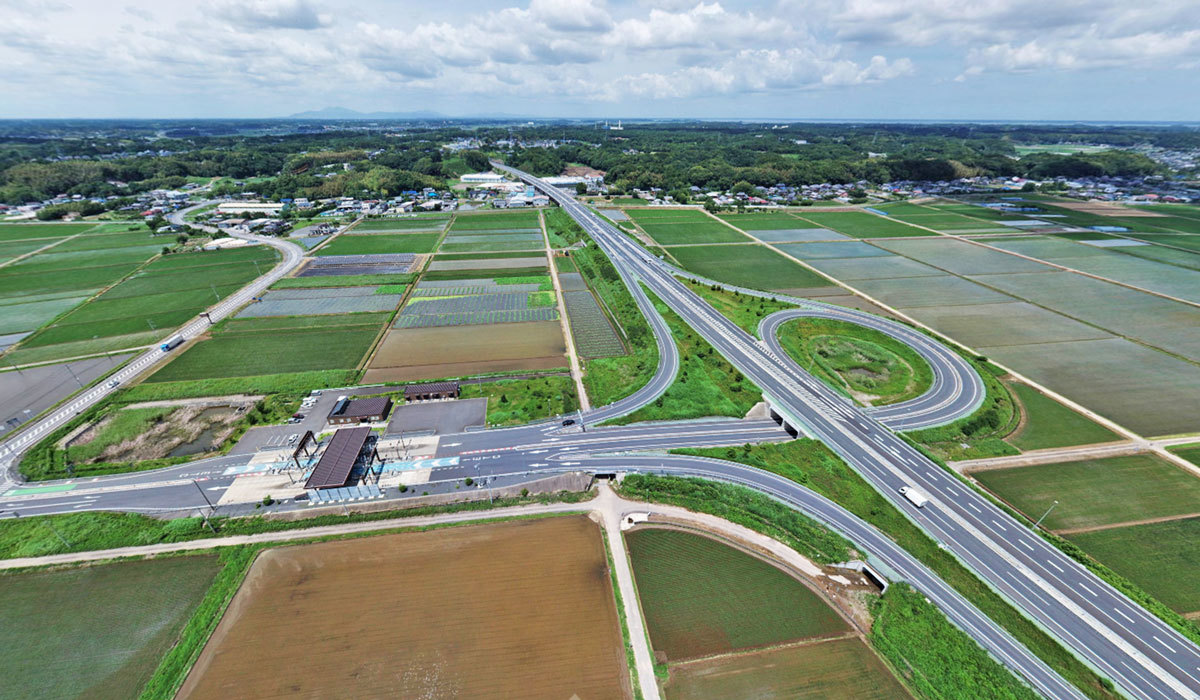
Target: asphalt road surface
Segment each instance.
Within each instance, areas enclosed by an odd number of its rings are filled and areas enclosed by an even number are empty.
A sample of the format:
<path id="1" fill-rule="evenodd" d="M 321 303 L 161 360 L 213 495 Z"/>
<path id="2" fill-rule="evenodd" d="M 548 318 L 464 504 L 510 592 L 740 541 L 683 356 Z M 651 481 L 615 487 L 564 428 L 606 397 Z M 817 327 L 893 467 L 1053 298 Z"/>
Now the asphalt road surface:
<path id="1" fill-rule="evenodd" d="M 553 197 L 589 234 L 619 267 L 643 282 L 770 397 L 774 409 L 830 446 L 904 513 L 1022 611 L 1131 696 L 1146 698 L 1200 698 L 1200 649 L 1169 626 L 1134 603 L 980 495 L 957 481 L 869 414 L 855 408 L 821 382 L 777 356 L 705 303 L 637 244 L 574 200 L 570 195 L 525 174 L 508 169 Z M 929 496 L 929 503 L 918 509 L 897 492 L 902 486 L 915 487 Z M 1034 670 L 1021 667 L 1022 674 L 1029 679 Z"/>

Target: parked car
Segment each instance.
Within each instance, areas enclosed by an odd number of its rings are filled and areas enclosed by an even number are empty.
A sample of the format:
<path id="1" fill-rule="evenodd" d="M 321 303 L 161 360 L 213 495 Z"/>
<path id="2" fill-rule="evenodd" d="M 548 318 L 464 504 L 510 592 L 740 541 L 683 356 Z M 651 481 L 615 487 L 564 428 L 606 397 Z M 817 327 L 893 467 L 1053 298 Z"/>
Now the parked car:
<path id="1" fill-rule="evenodd" d="M 288 443 L 291 444 L 296 442 L 299 438 L 299 434 L 291 434 L 288 438 Z"/>

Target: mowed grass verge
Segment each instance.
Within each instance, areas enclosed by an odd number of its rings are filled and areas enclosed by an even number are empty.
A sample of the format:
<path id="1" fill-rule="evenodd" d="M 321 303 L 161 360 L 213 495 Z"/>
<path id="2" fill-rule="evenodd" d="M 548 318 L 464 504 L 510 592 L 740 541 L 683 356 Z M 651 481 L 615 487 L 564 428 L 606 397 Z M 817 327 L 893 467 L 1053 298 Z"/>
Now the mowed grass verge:
<path id="1" fill-rule="evenodd" d="M 1176 466 L 1151 455 L 1130 455 L 1117 457 L 973 472 L 972 476 L 988 489 L 1032 519 L 1040 517 L 1054 502 L 1059 502 L 1042 523 L 1050 530 L 1078 530 L 1155 518 L 1182 515 L 1200 512 L 1200 480 Z"/>
<path id="2" fill-rule="evenodd" d="M 799 639 L 837 635 L 849 630 L 847 623 L 817 594 L 786 572 L 758 558 L 716 540 L 692 533 L 665 529 L 647 529 L 628 532 L 625 537 L 648 630 L 656 654 L 673 661 L 786 642 Z"/>
<path id="3" fill-rule="evenodd" d="M 183 627 L 221 567 L 215 556 L 183 556 L 169 558 L 0 575 L 0 604 L 6 624 L 0 625 L 0 645 L 11 652 L 0 656 L 0 677 L 4 677 L 5 698 L 66 697 L 121 700 L 137 697 L 157 667 L 161 656 L 175 643 Z"/>

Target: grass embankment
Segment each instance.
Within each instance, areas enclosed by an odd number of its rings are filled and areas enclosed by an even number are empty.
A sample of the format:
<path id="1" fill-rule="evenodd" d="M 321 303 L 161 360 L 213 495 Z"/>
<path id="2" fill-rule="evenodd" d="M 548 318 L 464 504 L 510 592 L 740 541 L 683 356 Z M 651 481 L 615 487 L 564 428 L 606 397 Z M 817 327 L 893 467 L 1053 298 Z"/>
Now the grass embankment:
<path id="1" fill-rule="evenodd" d="M 724 290 L 720 285 L 706 285 L 683 278 L 682 282 L 706 301 L 725 317 L 753 336 L 758 338 L 758 326 L 763 318 L 779 310 L 795 308 L 793 304 L 756 296 L 744 295 L 739 292 Z"/>
<path id="2" fill-rule="evenodd" d="M 553 416 L 571 413 L 579 408 L 579 401 L 574 382 L 569 376 L 550 376 L 461 385 L 461 398 L 488 398 L 487 421 L 489 426 L 501 426 L 518 425 Z"/>
<path id="3" fill-rule="evenodd" d="M 676 451 L 680 453 L 725 459 L 765 469 L 800 483 L 829 498 L 890 536 L 897 544 L 926 565 L 991 619 L 1005 629 L 1041 659 L 1092 698 L 1116 697 L 1101 684 L 1101 679 L 1069 652 L 1013 607 L 967 569 L 950 553 L 939 546 L 823 444 L 813 440 L 803 439 L 781 444 L 765 444 L 748 447 L 691 449 Z M 955 688 L 948 688 L 940 695 L 953 698 L 958 694 Z"/>
<path id="4" fill-rule="evenodd" d="M 216 379 L 187 380 L 141 384 L 128 388 L 125 397 L 126 402 L 166 400 L 240 394 L 306 393 L 312 390 L 349 386 L 357 381 L 358 372 L 353 370 L 319 370 L 315 371 L 280 374 L 269 374 L 244 377 L 232 377 Z"/>
<path id="5" fill-rule="evenodd" d="M 544 220 L 551 247 L 557 249 L 565 248 L 576 243 L 586 237 L 583 229 L 566 212 L 559 208 L 553 208 L 544 211 Z"/>
<path id="6" fill-rule="evenodd" d="M 107 447 L 135 439 L 150 429 L 177 407 L 126 409 L 129 404 L 141 401 L 135 392 L 125 390 L 115 394 L 107 400 L 87 410 L 44 438 L 25 454 L 20 463 L 20 471 L 27 480 L 35 481 L 149 470 L 182 463 L 228 451 L 251 426 L 281 422 L 293 413 L 299 405 L 301 394 L 272 394 L 258 401 L 237 421 L 229 435 L 211 451 L 192 455 L 128 461 L 95 461 Z M 111 418 L 95 440 L 81 446 L 60 448 L 57 444 L 70 433 L 81 426 Z"/>
<path id="7" fill-rule="evenodd" d="M 0 559 L 35 557 L 74 552 L 79 552 L 294 530 L 315 527 L 463 512 L 480 511 L 521 505 L 563 502 L 576 503 L 593 498 L 592 492 L 563 492 L 551 494 L 535 494 L 456 503 L 445 505 L 404 508 L 378 512 L 325 515 L 296 520 L 276 520 L 263 517 L 216 517 L 209 520 L 215 532 L 206 527 L 200 517 L 161 520 L 133 513 L 89 512 L 0 519 Z"/>
<path id="8" fill-rule="evenodd" d="M 742 417 L 757 403 L 762 400 L 761 391 L 715 351 L 713 347 L 679 317 L 663 302 L 647 290 L 657 310 L 665 319 L 679 350 L 680 366 L 674 382 L 653 402 L 628 415 L 609 421 L 615 425 L 651 420 L 679 420 L 712 416 Z"/>
<path id="9" fill-rule="evenodd" d="M 583 248 L 573 251 L 571 256 L 589 286 L 596 294 L 605 312 L 614 323 L 628 350 L 628 354 L 587 360 L 584 365 L 584 384 L 593 405 L 607 405 L 630 394 L 646 384 L 654 374 L 658 364 L 658 348 L 649 324 L 642 315 L 633 296 L 606 255 L 593 243 Z"/>
<path id="10" fill-rule="evenodd" d="M 1003 666 L 991 657 L 966 634 L 949 622 L 945 616 L 919 593 L 905 583 L 891 585 L 887 592 L 873 603 L 871 610 L 874 620 L 869 637 L 872 644 L 904 678 L 906 683 L 922 697 L 935 698 L 960 696 L 965 688 L 972 697 L 1035 699 L 1040 696 L 1027 686 L 1021 683 Z"/>
<path id="11" fill-rule="evenodd" d="M 985 398 L 979 408 L 969 416 L 962 418 L 947 425 L 908 432 L 904 435 L 912 440 L 923 445 L 940 459 L 965 460 L 1018 454 L 1018 450 L 1003 439 L 1018 428 L 1021 418 L 1020 410 L 1006 387 L 998 378 L 1006 372 L 985 361 L 970 359 L 971 363 L 982 379 L 986 390 Z"/>
<path id="12" fill-rule="evenodd" d="M 933 372 L 928 363 L 906 344 L 881 332 L 848 322 L 821 318 L 800 318 L 785 323 L 779 327 L 779 340 L 786 353 L 799 365 L 837 391 L 854 399 L 861 405 L 888 405 L 913 399 L 927 392 L 933 383 Z"/>

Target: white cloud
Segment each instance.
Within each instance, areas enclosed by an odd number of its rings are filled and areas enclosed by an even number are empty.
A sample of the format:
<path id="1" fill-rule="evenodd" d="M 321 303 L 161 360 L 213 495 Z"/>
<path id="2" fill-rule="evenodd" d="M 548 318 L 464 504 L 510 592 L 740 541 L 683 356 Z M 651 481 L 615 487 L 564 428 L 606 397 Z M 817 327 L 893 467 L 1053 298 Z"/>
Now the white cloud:
<path id="1" fill-rule="evenodd" d="M 272 29 L 290 29 L 311 30 L 321 28 L 332 24 L 332 16 L 319 13 L 309 0 L 231 0 L 216 6 L 213 13 L 226 19 L 232 24 L 241 25 L 249 28 Z"/>

